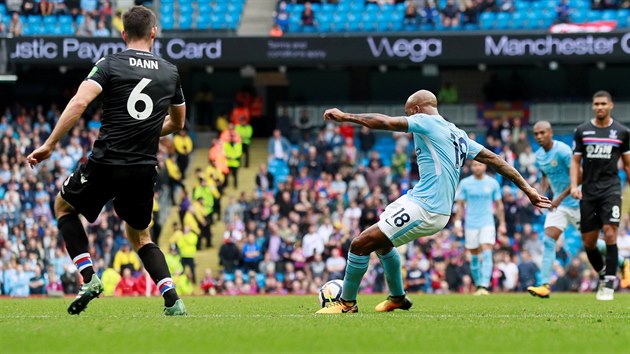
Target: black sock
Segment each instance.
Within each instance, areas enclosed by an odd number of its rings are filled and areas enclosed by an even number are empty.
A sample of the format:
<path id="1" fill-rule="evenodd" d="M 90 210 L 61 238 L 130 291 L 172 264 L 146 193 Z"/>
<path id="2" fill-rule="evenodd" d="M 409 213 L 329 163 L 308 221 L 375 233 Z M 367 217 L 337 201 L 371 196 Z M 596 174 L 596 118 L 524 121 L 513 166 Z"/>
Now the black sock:
<path id="1" fill-rule="evenodd" d="M 166 307 L 171 307 L 179 298 L 176 291 L 164 256 L 158 246 L 153 243 L 149 243 L 140 248 L 137 252 L 143 263 L 146 269 L 158 287 L 164 299 Z"/>
<path id="2" fill-rule="evenodd" d="M 618 265 L 618 247 L 616 243 L 611 245 L 606 245 L 606 276 L 616 276 Z"/>
<path id="3" fill-rule="evenodd" d="M 89 253 L 89 244 L 86 232 L 79 218 L 78 214 L 67 214 L 58 219 L 58 228 L 64 240 L 66 248 L 71 258 L 79 270 L 83 278 L 84 283 L 90 282 L 94 271 Z"/>
<path id="4" fill-rule="evenodd" d="M 594 270 L 599 274 L 600 274 L 600 278 L 604 276 L 601 273 L 602 269 L 604 268 L 604 264 L 602 256 L 599 252 L 597 248 L 591 249 L 587 249 L 585 248 L 586 253 L 589 260 Z"/>

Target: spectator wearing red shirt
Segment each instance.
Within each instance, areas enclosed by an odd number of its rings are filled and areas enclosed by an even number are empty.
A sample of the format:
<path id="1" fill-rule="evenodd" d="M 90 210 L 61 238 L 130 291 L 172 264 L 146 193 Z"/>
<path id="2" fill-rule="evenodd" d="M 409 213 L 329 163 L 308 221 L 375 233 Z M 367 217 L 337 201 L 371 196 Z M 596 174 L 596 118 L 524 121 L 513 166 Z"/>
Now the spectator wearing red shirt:
<path id="1" fill-rule="evenodd" d="M 115 289 L 116 296 L 132 296 L 137 295 L 135 283 L 137 282 L 132 276 L 130 268 L 124 268 L 122 277 Z"/>
<path id="2" fill-rule="evenodd" d="M 312 26 L 310 27 L 315 26 L 315 14 L 312 9 L 311 4 L 312 3 L 307 1 L 304 5 L 304 9 L 301 16 L 302 25 L 303 27 Z"/>
<path id="3" fill-rule="evenodd" d="M 147 271 L 144 268 L 142 275 L 135 279 L 134 290 L 136 295 L 143 295 L 148 297 L 151 296 L 158 296 L 159 292 L 157 287 L 155 283 L 151 278 Z"/>

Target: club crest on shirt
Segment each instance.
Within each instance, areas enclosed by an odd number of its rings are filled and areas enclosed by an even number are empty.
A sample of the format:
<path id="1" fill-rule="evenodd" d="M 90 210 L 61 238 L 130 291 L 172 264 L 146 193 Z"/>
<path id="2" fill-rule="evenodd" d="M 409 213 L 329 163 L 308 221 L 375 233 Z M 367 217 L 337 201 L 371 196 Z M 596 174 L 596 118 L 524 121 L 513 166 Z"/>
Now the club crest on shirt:
<path id="1" fill-rule="evenodd" d="M 556 167 L 558 166 L 558 162 L 556 160 L 552 160 L 550 163 L 552 167 Z"/>
<path id="2" fill-rule="evenodd" d="M 618 135 L 617 137 L 617 130 L 611 129 L 610 131 L 609 138 L 613 139 L 617 139 Z"/>

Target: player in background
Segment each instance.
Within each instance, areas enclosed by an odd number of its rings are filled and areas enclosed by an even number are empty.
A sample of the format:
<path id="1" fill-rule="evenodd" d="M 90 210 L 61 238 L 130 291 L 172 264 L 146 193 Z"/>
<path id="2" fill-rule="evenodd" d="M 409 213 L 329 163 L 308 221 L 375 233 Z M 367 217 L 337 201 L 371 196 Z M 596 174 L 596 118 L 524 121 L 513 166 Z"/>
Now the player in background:
<path id="1" fill-rule="evenodd" d="M 471 165 L 472 175 L 463 179 L 460 183 L 458 192 L 456 196 L 458 207 L 455 223 L 461 225 L 462 216 L 465 208 L 465 227 L 464 231 L 465 241 L 465 247 L 471 254 L 471 262 L 470 267 L 474 283 L 477 288 L 475 295 L 488 295 L 493 267 L 493 247 L 496 242 L 496 236 L 495 221 L 493 215 L 493 208 L 499 222 L 498 231 L 504 234 L 506 233 L 505 215 L 503 206 L 501 188 L 496 180 L 486 174 L 486 165 L 477 161 L 472 161 Z"/>
<path id="2" fill-rule="evenodd" d="M 571 182 L 569 173 L 572 157 L 572 151 L 570 147 L 562 142 L 553 139 L 553 132 L 551 124 L 546 121 L 539 121 L 534 125 L 533 132 L 535 138 L 540 147 L 535 154 L 535 166 L 542 172 L 541 189 L 541 194 L 545 195 L 550 187 L 554 198 L 545 219 L 543 241 L 543 255 L 541 269 L 541 285 L 527 287 L 528 292 L 532 295 L 547 299 L 551 294 L 550 281 L 556 254 L 556 241 L 571 223 L 578 231 L 580 227 L 580 218 L 579 201 L 569 195 Z M 578 180 L 578 184 L 582 181 Z"/>
<path id="3" fill-rule="evenodd" d="M 335 108 L 324 111 L 324 119 L 342 123 L 349 122 L 375 129 L 413 133 L 418 166 L 421 174 L 420 181 L 413 189 L 390 204 L 380 216 L 379 222 L 371 226 L 351 241 L 341 299 L 316 313 L 323 314 L 358 313 L 356 300 L 361 281 L 368 268 L 370 253 L 376 252 L 383 266 L 390 293 L 387 299 L 376 306 L 376 312 L 386 312 L 398 309 L 408 310 L 413 304 L 405 295 L 401 270 L 401 262 L 397 247 L 423 236 L 433 235 L 443 229 L 449 221 L 461 170 L 466 158 L 471 158 L 494 167 L 496 171 L 516 184 L 529 198 L 534 206 L 545 208 L 551 205 L 549 200 L 530 186 L 517 171 L 498 156 L 469 138 L 465 132 L 439 115 L 436 97 L 430 91 L 420 90 L 409 97 L 405 105 L 406 117 L 392 117 L 378 113 L 356 114 L 345 113 Z"/>
<path id="4" fill-rule="evenodd" d="M 80 166 L 64 181 L 54 205 L 59 230 L 64 239 L 67 250 L 82 275 L 84 282 L 77 297 L 68 308 L 69 314 L 78 314 L 85 309 L 89 302 L 101 294 L 103 285 L 94 271 L 88 249 L 88 238 L 79 218 L 80 213 L 90 222 L 94 222 L 105 204 L 112 199 L 116 213 L 125 221 L 126 234 L 164 298 L 166 315 L 186 315 L 186 308 L 175 290 L 163 253 L 151 240 L 149 229 L 152 213 L 154 186 L 157 176 L 157 152 L 160 137 L 178 131 L 185 126 L 185 103 L 177 68 L 169 62 L 155 56 L 151 52 L 157 29 L 155 16 L 151 10 L 141 6 L 134 6 L 124 13 L 122 37 L 128 46 L 125 51 L 105 57 L 97 62 L 65 109 L 49 138 L 27 157 L 27 163 L 35 165 L 49 158 L 59 140 L 75 125 L 89 104 L 102 94 L 103 122 L 88 161 Z"/>
<path id="5" fill-rule="evenodd" d="M 614 282 L 616 277 L 618 262 L 617 233 L 621 215 L 621 182 L 619 177 L 617 164 L 621 156 L 627 177 L 630 181 L 630 133 L 628 128 L 612 118 L 611 113 L 614 106 L 611 95 L 605 91 L 598 91 L 593 95 L 592 106 L 595 118 L 578 126 L 574 134 L 573 156 L 570 167 L 571 195 L 580 201 L 581 230 L 583 244 L 589 260 L 595 271 L 599 273 L 600 279 L 596 300 L 614 300 Z M 606 258 L 605 264 L 596 246 L 600 231 L 603 230 L 606 247 Z M 582 187 L 579 189 L 580 173 L 582 167 Z"/>

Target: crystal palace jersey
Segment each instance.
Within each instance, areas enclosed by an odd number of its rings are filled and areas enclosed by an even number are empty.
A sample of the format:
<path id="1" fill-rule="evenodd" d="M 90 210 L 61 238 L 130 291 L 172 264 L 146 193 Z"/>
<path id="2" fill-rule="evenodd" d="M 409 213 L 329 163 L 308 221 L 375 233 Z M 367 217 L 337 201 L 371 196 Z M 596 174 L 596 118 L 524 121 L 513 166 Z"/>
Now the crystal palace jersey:
<path id="1" fill-rule="evenodd" d="M 99 85 L 102 89 L 103 119 L 99 134 L 90 157 L 92 161 L 104 164 L 120 165 L 157 164 L 156 155 L 162 126 L 170 105 L 181 105 L 185 104 L 177 68 L 172 64 L 148 52 L 130 49 L 105 57 L 97 62 L 86 79 Z"/>
<path id="2" fill-rule="evenodd" d="M 618 160 L 622 154 L 630 153 L 630 133 L 627 128 L 613 119 L 608 127 L 600 128 L 595 126 L 591 121 L 583 123 L 575 129 L 573 154 L 582 155 L 583 179 L 582 191 L 584 199 L 595 199 L 613 194 L 621 195 L 621 186 L 618 174 Z"/>

